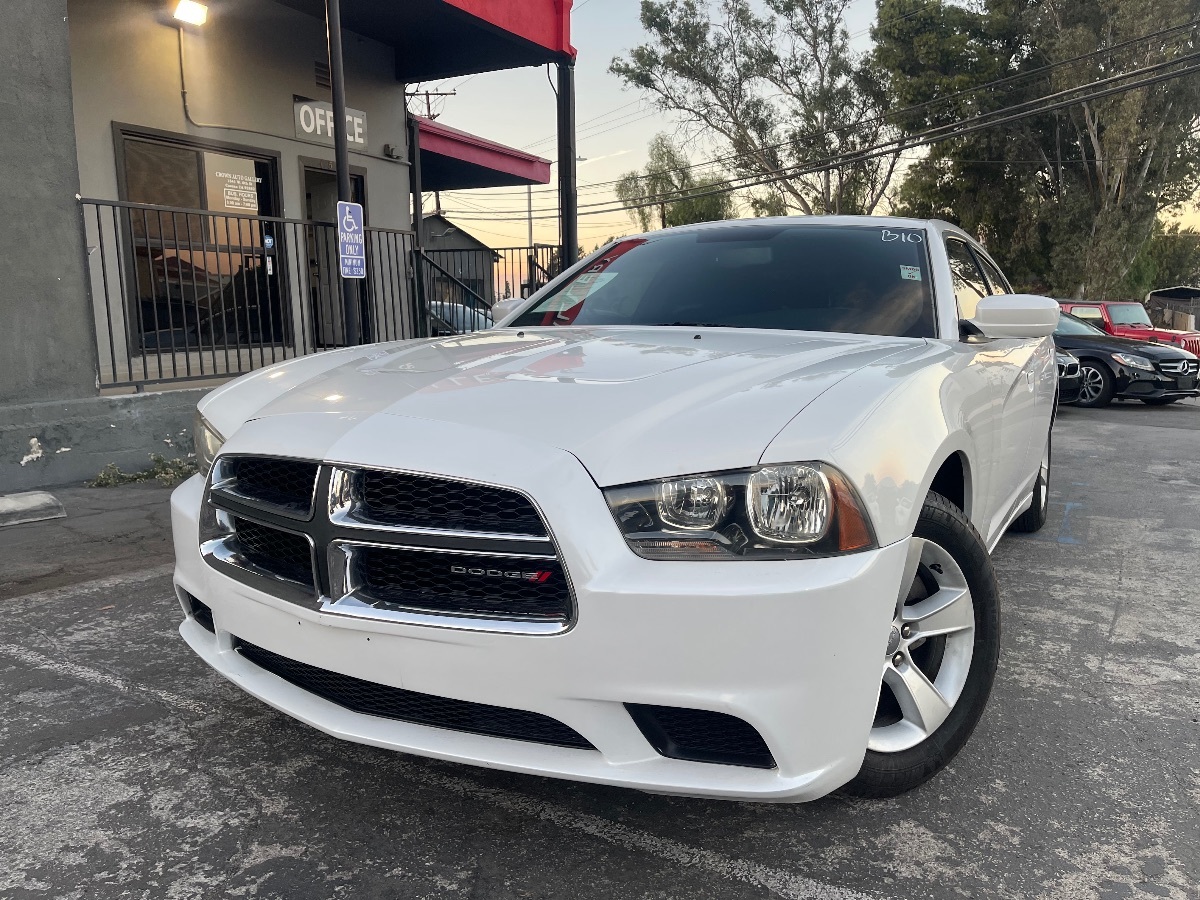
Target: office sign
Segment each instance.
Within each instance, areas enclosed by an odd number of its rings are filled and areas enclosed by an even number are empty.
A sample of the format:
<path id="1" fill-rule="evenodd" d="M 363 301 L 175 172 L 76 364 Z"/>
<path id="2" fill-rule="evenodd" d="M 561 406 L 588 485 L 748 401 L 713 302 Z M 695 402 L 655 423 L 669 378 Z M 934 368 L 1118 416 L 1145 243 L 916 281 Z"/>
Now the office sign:
<path id="1" fill-rule="evenodd" d="M 326 101 L 294 101 L 294 117 L 296 136 L 301 139 L 320 142 L 329 146 L 334 146 L 334 117 L 332 105 Z M 364 111 L 346 108 L 346 131 L 348 143 L 351 149 L 367 149 L 367 117 Z"/>
<path id="2" fill-rule="evenodd" d="M 360 204 L 342 201 L 338 202 L 337 213 L 339 240 L 339 256 L 341 277 L 361 279 L 366 278 L 366 265 L 363 208 Z"/>

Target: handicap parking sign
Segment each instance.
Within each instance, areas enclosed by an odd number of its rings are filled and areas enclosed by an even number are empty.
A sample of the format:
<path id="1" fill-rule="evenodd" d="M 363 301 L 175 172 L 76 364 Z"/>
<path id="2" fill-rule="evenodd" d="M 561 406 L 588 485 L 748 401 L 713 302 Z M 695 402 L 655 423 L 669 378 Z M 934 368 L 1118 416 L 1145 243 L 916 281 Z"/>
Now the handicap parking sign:
<path id="1" fill-rule="evenodd" d="M 341 277 L 361 279 L 366 278 L 366 265 L 363 208 L 361 204 L 341 201 L 337 205 L 337 216 L 339 240 L 339 254 Z"/>

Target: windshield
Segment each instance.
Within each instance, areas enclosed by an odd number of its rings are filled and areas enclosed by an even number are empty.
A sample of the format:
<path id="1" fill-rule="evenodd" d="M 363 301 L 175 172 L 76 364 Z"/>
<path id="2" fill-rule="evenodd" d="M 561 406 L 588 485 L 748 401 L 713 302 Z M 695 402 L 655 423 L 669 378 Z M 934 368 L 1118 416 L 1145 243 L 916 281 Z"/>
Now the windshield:
<path id="1" fill-rule="evenodd" d="M 1110 319 L 1114 324 L 1127 325 L 1138 325 L 1152 328 L 1152 324 L 1145 309 L 1141 304 L 1126 303 L 1124 304 L 1110 304 L 1108 308 Z"/>
<path id="2" fill-rule="evenodd" d="M 1075 335 L 1080 336 L 1106 335 L 1102 331 L 1074 316 L 1066 313 L 1060 313 L 1059 322 L 1054 333 L 1061 336 Z"/>
<path id="3" fill-rule="evenodd" d="M 870 334 L 890 336 L 933 337 L 936 333 L 924 231 L 871 226 L 787 225 L 759 223 L 727 226 L 618 241 L 588 266 L 554 286 L 510 323 L 510 327 L 585 325 L 714 326 Z"/>

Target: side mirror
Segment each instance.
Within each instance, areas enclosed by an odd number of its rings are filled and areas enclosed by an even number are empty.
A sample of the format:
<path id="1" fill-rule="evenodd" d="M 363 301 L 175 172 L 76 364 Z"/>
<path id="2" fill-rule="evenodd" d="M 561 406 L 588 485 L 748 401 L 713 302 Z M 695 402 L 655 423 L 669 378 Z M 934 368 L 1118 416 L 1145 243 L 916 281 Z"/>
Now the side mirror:
<path id="1" fill-rule="evenodd" d="M 501 300 L 494 303 L 491 308 L 490 313 L 493 322 L 498 323 L 505 318 L 524 302 L 524 298 L 516 297 Z"/>
<path id="2" fill-rule="evenodd" d="M 1026 339 L 1046 337 L 1053 333 L 1059 322 L 1060 308 L 1058 302 L 1048 297 L 1023 294 L 1007 294 L 986 297 L 979 301 L 975 317 L 968 321 L 988 338 L 1007 338 Z"/>

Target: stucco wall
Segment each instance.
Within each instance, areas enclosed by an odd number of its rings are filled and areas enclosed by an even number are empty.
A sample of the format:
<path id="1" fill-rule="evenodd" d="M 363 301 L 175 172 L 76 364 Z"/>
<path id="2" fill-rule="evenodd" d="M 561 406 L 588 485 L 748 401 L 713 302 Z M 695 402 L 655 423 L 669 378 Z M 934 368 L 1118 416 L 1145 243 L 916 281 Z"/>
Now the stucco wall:
<path id="1" fill-rule="evenodd" d="M 212 3 L 207 24 L 183 32 L 189 105 L 194 122 L 230 127 L 197 127 L 185 119 L 180 93 L 179 32 L 169 14 L 173 5 L 159 0 L 69 0 L 71 51 L 80 178 L 83 196 L 111 199 L 118 198 L 113 121 L 280 152 L 284 217 L 304 218 L 302 157 L 333 160 L 333 149 L 296 140 L 293 116 L 293 96 L 329 101 L 329 91 L 316 85 L 314 62 L 326 59 L 325 22 L 267 0 Z M 383 158 L 383 145 L 390 144 L 407 158 L 403 85 L 396 81 L 393 50 L 385 45 L 348 32 L 344 35 L 348 105 L 368 113 L 368 154 L 351 152 L 351 164 L 366 169 L 370 223 L 378 227 L 409 228 L 408 166 Z"/>
<path id="2" fill-rule="evenodd" d="M 76 198 L 78 180 L 71 92 L 66 0 L 4 3 L 0 50 L 4 74 L 0 103 L 0 406 L 13 401 L 63 399 L 95 394 L 95 350 L 84 270 L 83 230 Z"/>

